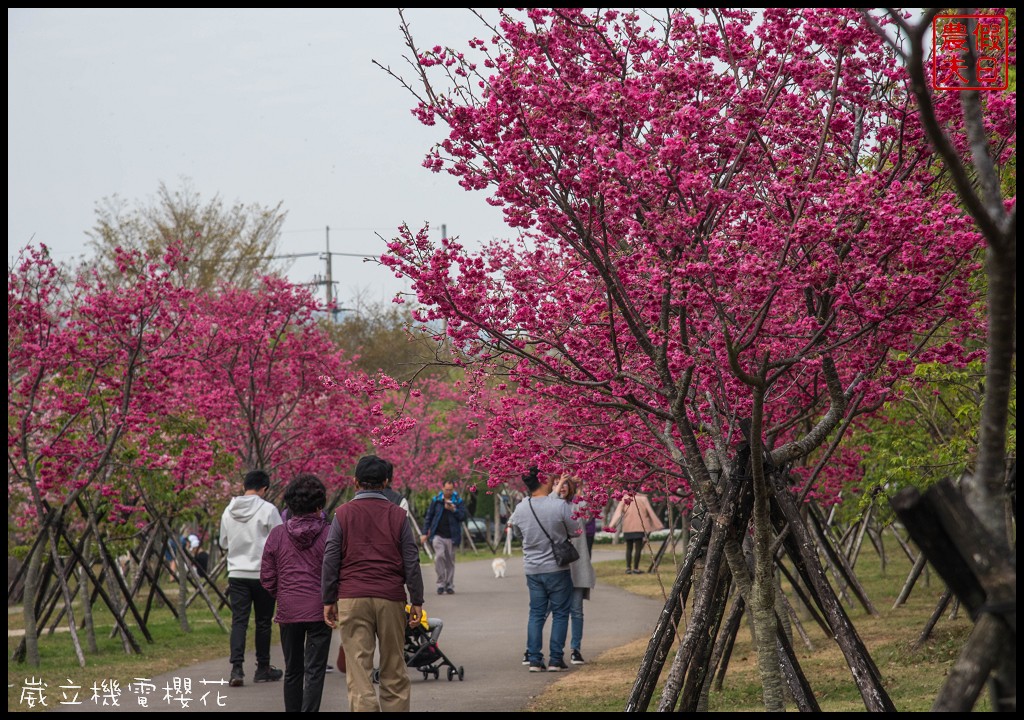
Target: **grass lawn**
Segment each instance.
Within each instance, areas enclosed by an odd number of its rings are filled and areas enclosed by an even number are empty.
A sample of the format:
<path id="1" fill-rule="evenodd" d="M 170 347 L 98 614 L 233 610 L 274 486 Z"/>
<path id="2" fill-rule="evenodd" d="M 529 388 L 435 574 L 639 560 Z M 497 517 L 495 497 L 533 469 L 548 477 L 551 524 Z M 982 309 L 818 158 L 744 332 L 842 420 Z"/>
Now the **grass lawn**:
<path id="1" fill-rule="evenodd" d="M 877 615 L 870 615 L 859 605 L 844 601 L 844 607 L 884 679 L 884 685 L 898 712 L 928 712 L 974 624 L 963 610 L 950 619 L 951 602 L 929 639 L 918 649 L 914 647 L 941 596 L 945 586 L 935 574 L 920 577 L 907 602 L 897 608 L 892 608 L 910 571 L 910 562 L 898 548 L 892 547 L 884 571 L 877 553 L 864 551 L 854 568 Z M 644 639 L 588 660 L 583 672 L 568 673 L 532 703 L 529 709 L 540 712 L 595 711 L 622 711 L 649 641 Z M 826 637 L 792 593 L 787 594 L 812 645 L 808 647 L 794 628 L 794 645 L 802 668 L 824 712 L 866 712 L 839 646 Z M 712 712 L 764 712 L 749 623 L 742 621 L 721 691 L 711 691 L 708 708 Z M 625 561 L 602 562 L 595 565 L 598 580 L 653 598 L 665 599 L 676 574 L 672 558 L 668 558 L 658 574 L 625 575 Z M 674 656 L 672 652 L 667 661 L 649 711 L 657 710 L 663 683 Z M 984 691 L 974 711 L 987 711 L 991 705 Z M 684 621 L 691 608 L 688 601 Z"/>
<path id="2" fill-rule="evenodd" d="M 8 711 L 28 711 L 24 688 L 39 678 L 46 683 L 47 707 L 30 708 L 35 711 L 53 709 L 66 697 L 70 701 L 76 690 L 61 690 L 62 685 L 80 685 L 78 700 L 92 701 L 92 684 L 110 680 L 116 681 L 123 690 L 138 677 L 150 677 L 182 667 L 223 656 L 228 653 L 228 634 L 220 628 L 207 607 L 193 605 L 188 614 L 191 632 L 183 633 L 178 622 L 166 607 L 152 611 L 147 627 L 155 640 L 151 645 L 131 622 L 129 626 L 143 651 L 141 655 L 126 655 L 119 637 L 110 638 L 113 623 L 111 615 L 96 608 L 95 633 L 99 653 L 88 653 L 84 629 L 78 633 L 86 658 L 86 668 L 79 667 L 65 619 L 60 630 L 50 635 L 44 630 L 39 640 L 41 662 L 38 668 L 10 662 L 10 657 L 21 640 L 20 636 L 11 637 L 11 631 L 24 628 L 22 614 L 9 614 L 8 663 Z M 230 609 L 224 608 L 219 613 L 226 627 L 230 628 Z M 275 623 L 273 642 L 278 642 L 277 627 Z M 76 619 L 81 620 L 80 608 L 76 608 Z M 249 645 L 253 643 L 253 633 L 249 633 Z M 175 592 L 173 588 L 165 587 L 165 591 Z"/>

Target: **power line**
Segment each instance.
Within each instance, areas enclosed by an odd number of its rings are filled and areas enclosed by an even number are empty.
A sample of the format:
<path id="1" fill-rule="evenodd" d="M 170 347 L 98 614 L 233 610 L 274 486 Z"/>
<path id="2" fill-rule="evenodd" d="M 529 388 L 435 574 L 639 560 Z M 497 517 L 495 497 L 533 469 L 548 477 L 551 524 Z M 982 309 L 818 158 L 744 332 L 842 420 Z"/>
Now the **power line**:
<path id="1" fill-rule="evenodd" d="M 234 263 L 247 260 L 265 260 L 269 261 L 281 259 L 293 259 L 307 257 L 315 257 L 324 258 L 325 255 L 358 257 L 366 259 L 376 259 L 379 255 L 356 253 L 328 252 L 320 251 L 321 252 L 297 253 L 268 255 L 248 256 L 224 256 L 216 258 L 205 258 L 201 261 L 206 264 Z"/>
<path id="2" fill-rule="evenodd" d="M 359 257 L 371 259 L 379 256 L 377 255 L 355 253 L 333 252 L 330 251 L 326 252 L 301 253 L 293 254 L 283 254 L 273 256 L 269 259 L 297 258 L 302 257 L 311 257 L 315 256 L 323 258 L 325 255 Z"/>
<path id="3" fill-rule="evenodd" d="M 354 253 L 331 251 L 329 243 L 330 226 L 325 226 L 325 251 L 297 253 L 284 253 L 258 257 L 258 259 L 269 261 L 315 257 L 325 261 L 325 275 L 315 275 L 312 281 L 300 284 L 310 287 L 324 286 L 326 302 L 329 307 L 333 303 L 334 285 L 331 263 L 332 256 L 361 258 L 365 260 L 377 259 L 379 254 Z M 236 262 L 247 258 L 220 257 L 208 259 L 204 262 L 221 263 Z M 446 226 L 442 225 L 442 236 L 446 236 Z M 339 308 L 332 313 L 336 318 Z"/>

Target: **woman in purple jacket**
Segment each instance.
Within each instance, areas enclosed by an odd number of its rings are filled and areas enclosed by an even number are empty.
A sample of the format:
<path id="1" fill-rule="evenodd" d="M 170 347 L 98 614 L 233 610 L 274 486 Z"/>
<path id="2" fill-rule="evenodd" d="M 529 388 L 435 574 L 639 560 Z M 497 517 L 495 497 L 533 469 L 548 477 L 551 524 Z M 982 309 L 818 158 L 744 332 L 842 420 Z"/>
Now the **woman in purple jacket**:
<path id="1" fill-rule="evenodd" d="M 283 496 L 289 512 L 287 521 L 271 530 L 264 548 L 260 576 L 261 584 L 276 600 L 276 614 L 286 666 L 283 687 L 285 712 L 319 712 L 331 639 L 332 630 L 324 621 L 320 590 L 323 559 L 329 526 L 322 511 L 326 503 L 326 488 L 314 474 L 303 474 L 294 479 Z"/>

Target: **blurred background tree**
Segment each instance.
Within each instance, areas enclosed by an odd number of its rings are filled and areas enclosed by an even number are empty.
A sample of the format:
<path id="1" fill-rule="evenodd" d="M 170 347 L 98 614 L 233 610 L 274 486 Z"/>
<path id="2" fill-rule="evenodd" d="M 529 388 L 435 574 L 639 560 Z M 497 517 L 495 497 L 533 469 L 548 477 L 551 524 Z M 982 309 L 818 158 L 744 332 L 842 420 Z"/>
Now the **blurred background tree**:
<path id="1" fill-rule="evenodd" d="M 413 318 L 413 309 L 410 305 L 368 301 L 358 294 L 352 307 L 340 312 L 338 322 L 329 324 L 329 332 L 334 341 L 351 356 L 355 356 L 355 366 L 370 375 L 380 371 L 401 382 L 411 381 L 417 378 L 447 376 L 451 369 L 449 360 L 443 355 L 447 351 L 437 343 L 437 337 L 444 329 L 425 326 Z"/>
<path id="2" fill-rule="evenodd" d="M 103 277 L 117 278 L 120 274 L 115 259 L 115 248 L 134 249 L 148 254 L 165 249 L 172 241 L 180 241 L 189 261 L 178 268 L 178 276 L 184 286 L 208 289 L 224 282 L 251 290 L 263 275 L 283 275 L 291 261 L 277 257 L 281 228 L 287 214 L 279 203 L 273 207 L 239 203 L 226 207 L 219 195 L 205 201 L 186 179 L 180 188 L 174 191 L 161 181 L 155 199 L 133 203 L 115 194 L 96 202 L 96 225 L 86 233 L 95 255 L 92 261 Z"/>

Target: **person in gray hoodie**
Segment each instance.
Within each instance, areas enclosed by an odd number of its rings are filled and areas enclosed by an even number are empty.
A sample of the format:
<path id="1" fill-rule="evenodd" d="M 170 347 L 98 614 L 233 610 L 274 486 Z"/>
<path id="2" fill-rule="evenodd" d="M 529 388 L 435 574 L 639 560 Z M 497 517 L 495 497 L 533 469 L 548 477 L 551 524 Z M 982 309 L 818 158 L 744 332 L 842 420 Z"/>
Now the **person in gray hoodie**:
<path id="1" fill-rule="evenodd" d="M 219 539 L 220 547 L 227 552 L 228 590 L 232 613 L 232 626 L 230 636 L 230 661 L 232 666 L 229 683 L 232 688 L 244 686 L 244 664 L 247 628 L 251 611 L 255 613 L 255 650 L 257 663 L 254 682 L 276 681 L 282 678 L 284 672 L 270 664 L 270 646 L 275 600 L 259 581 L 264 546 L 271 530 L 282 523 L 281 514 L 275 506 L 263 499 L 270 485 L 270 476 L 264 470 L 253 470 L 246 474 L 243 485 L 244 494 L 233 498 L 222 515 Z"/>
<path id="2" fill-rule="evenodd" d="M 279 624 L 282 649 L 285 657 L 284 692 L 284 708 L 286 712 L 319 712 L 332 634 L 331 628 L 324 622 L 320 597 L 322 566 L 329 525 L 323 510 L 326 503 L 326 489 L 321 480 L 313 474 L 301 474 L 290 483 L 283 497 L 289 515 L 284 524 L 276 527 L 271 531 L 264 548 L 260 576 L 261 583 L 276 600 L 277 609 L 275 620 Z"/>

